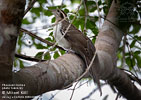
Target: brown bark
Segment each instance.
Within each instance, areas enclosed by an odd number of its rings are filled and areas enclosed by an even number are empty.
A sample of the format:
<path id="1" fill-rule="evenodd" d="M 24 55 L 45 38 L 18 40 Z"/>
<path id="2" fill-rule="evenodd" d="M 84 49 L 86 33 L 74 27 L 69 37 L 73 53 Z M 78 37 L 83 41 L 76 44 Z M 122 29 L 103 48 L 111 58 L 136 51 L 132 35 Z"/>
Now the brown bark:
<path id="1" fill-rule="evenodd" d="M 2 94 L 1 91 L 2 88 L 2 84 L 7 83 L 11 83 L 12 75 L 12 70 L 14 55 L 15 51 L 16 41 L 18 36 L 19 30 L 21 23 L 22 17 L 23 17 L 25 2 L 25 0 L 0 0 L 0 99 Z"/>
<path id="2" fill-rule="evenodd" d="M 31 95 L 35 96 L 46 92 L 49 91 L 57 89 L 62 89 L 67 86 L 71 84 L 74 81 L 83 73 L 84 69 L 84 64 L 82 60 L 77 56 L 73 54 L 66 54 L 54 60 L 47 61 L 38 63 L 38 64 L 25 68 L 16 73 L 15 72 L 14 78 L 14 82 L 22 84 L 26 84 L 26 86 L 24 89 L 24 91 L 28 91 L 28 94 L 25 95 Z"/>

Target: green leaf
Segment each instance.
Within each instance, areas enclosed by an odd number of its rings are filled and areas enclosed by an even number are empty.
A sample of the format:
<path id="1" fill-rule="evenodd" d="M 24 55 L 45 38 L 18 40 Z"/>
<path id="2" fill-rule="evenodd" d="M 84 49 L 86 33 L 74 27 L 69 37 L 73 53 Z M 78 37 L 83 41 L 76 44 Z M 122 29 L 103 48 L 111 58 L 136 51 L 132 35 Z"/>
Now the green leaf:
<path id="1" fill-rule="evenodd" d="M 125 59 L 127 65 L 128 65 L 130 69 L 131 67 L 131 62 L 130 57 L 128 57 Z"/>
<path id="2" fill-rule="evenodd" d="M 137 63 L 138 67 L 140 67 L 141 69 L 141 57 L 140 56 L 136 56 Z"/>
<path id="3" fill-rule="evenodd" d="M 74 15 L 70 15 L 69 18 L 71 21 L 73 19 Z"/>
<path id="4" fill-rule="evenodd" d="M 51 11 L 47 10 L 44 10 L 44 14 L 47 16 L 51 16 L 52 15 Z"/>
<path id="5" fill-rule="evenodd" d="M 92 42 L 94 44 L 96 40 L 96 37 L 93 37 Z"/>
<path id="6" fill-rule="evenodd" d="M 63 50 L 59 50 L 62 55 L 65 54 L 65 51 Z"/>
<path id="7" fill-rule="evenodd" d="M 54 59 L 55 59 L 59 57 L 60 56 L 58 52 L 55 52 L 54 57 L 53 55 Z"/>
<path id="8" fill-rule="evenodd" d="M 141 67 L 141 51 L 135 51 L 133 54 L 135 59 L 136 59 L 138 67 Z"/>
<path id="9" fill-rule="evenodd" d="M 35 58 L 40 59 L 42 59 L 42 57 L 44 53 L 45 52 L 38 52 L 35 56 Z"/>
<path id="10" fill-rule="evenodd" d="M 42 3 L 46 3 L 48 1 L 44 0 L 38 0 L 38 2 L 42 4 Z"/>
<path id="11" fill-rule="evenodd" d="M 84 28 L 84 20 L 86 19 L 82 18 L 77 18 L 73 23 L 73 25 L 77 27 L 78 30 L 79 26 L 81 26 L 81 30 L 85 29 Z"/>
<path id="12" fill-rule="evenodd" d="M 40 14 L 41 10 L 42 12 L 42 7 L 37 7 L 39 8 L 33 8 L 32 7 L 31 12 L 36 14 L 39 18 Z"/>
<path id="13" fill-rule="evenodd" d="M 45 61 L 46 60 L 50 60 L 51 58 L 50 53 L 48 51 L 44 56 Z"/>
<path id="14" fill-rule="evenodd" d="M 15 59 L 14 62 L 14 67 L 17 67 L 17 59 Z"/>
<path id="15" fill-rule="evenodd" d="M 134 24 L 133 26 L 133 30 L 130 32 L 128 32 L 133 34 L 138 33 L 140 29 L 140 25 L 138 25 Z"/>
<path id="16" fill-rule="evenodd" d="M 53 36 L 53 32 L 52 31 L 49 35 L 49 36 Z"/>
<path id="17" fill-rule="evenodd" d="M 96 5 L 96 2 L 94 1 L 87 1 L 86 4 L 87 6 Z"/>
<path id="18" fill-rule="evenodd" d="M 36 48 L 39 49 L 46 49 L 48 47 L 41 45 L 43 44 L 38 43 L 40 44 L 35 44 Z"/>
<path id="19" fill-rule="evenodd" d="M 136 56 L 140 54 L 141 54 L 141 51 L 135 51 L 134 54 Z"/>
<path id="20" fill-rule="evenodd" d="M 91 8 L 88 10 L 91 12 L 93 12 L 97 9 L 96 6 Z"/>
<path id="21" fill-rule="evenodd" d="M 98 28 L 96 26 L 95 22 L 92 21 L 88 19 L 87 21 L 86 28 L 89 29 L 96 35 L 98 34 Z"/>
<path id="22" fill-rule="evenodd" d="M 53 24 L 55 21 L 55 17 L 53 17 L 51 21 Z"/>
<path id="23" fill-rule="evenodd" d="M 128 56 L 129 58 L 130 54 L 128 51 L 126 54 L 125 52 L 125 56 Z"/>
<path id="24" fill-rule="evenodd" d="M 127 65 L 128 65 L 130 70 L 132 70 L 132 69 L 135 65 L 135 58 L 133 58 L 127 57 L 125 60 Z"/>
<path id="25" fill-rule="evenodd" d="M 87 7 L 90 12 L 94 12 L 97 8 L 96 6 L 96 2 L 94 1 L 87 1 L 86 4 Z"/>
<path id="26" fill-rule="evenodd" d="M 130 46 L 130 48 L 133 48 L 136 42 L 136 40 L 133 40 Z"/>
<path id="27" fill-rule="evenodd" d="M 22 20 L 22 24 L 32 24 L 27 20 L 29 19 L 25 18 Z"/>
<path id="28" fill-rule="evenodd" d="M 20 68 L 24 68 L 23 61 L 19 60 L 20 66 Z"/>
<path id="29" fill-rule="evenodd" d="M 53 42 L 54 40 L 49 37 L 48 37 L 44 40 L 47 40 Z"/>
<path id="30" fill-rule="evenodd" d="M 85 10 L 83 6 L 82 7 L 79 11 L 79 15 L 82 16 L 86 15 L 85 14 Z"/>
<path id="31" fill-rule="evenodd" d="M 68 9 L 64 9 L 64 11 L 66 14 L 70 12 L 69 11 Z"/>

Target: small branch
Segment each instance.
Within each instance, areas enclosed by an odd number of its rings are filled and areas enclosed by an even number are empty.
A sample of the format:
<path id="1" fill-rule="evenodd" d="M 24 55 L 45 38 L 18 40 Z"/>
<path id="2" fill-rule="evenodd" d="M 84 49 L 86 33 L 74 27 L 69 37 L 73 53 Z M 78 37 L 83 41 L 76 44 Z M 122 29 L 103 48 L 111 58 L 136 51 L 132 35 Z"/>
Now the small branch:
<path id="1" fill-rule="evenodd" d="M 64 0 L 62 0 L 61 6 L 61 10 L 62 9 L 64 2 Z"/>
<path id="2" fill-rule="evenodd" d="M 85 83 L 81 84 L 76 88 L 75 89 L 75 90 L 80 88 L 82 86 L 89 82 L 90 80 L 86 81 Z M 71 90 L 73 89 L 69 89 L 67 90 Z"/>
<path id="3" fill-rule="evenodd" d="M 40 37 L 29 31 L 25 29 L 21 28 L 20 31 L 23 32 L 24 32 L 29 35 L 39 40 L 44 43 L 45 43 L 50 46 L 53 46 L 55 44 L 53 43 L 48 41 Z M 60 49 L 63 50 L 64 50 L 62 47 L 55 45 L 55 47 Z"/>
<path id="4" fill-rule="evenodd" d="M 54 97 L 59 93 L 61 92 L 59 91 L 53 95 L 49 98 L 49 100 L 53 100 Z"/>
<path id="5" fill-rule="evenodd" d="M 99 18 L 99 29 L 100 27 L 101 20 L 100 15 L 100 11 L 98 3 L 98 0 L 94 1 L 96 2 L 97 9 Z"/>
<path id="6" fill-rule="evenodd" d="M 84 28 L 83 32 L 85 33 L 86 31 L 86 27 L 88 14 L 86 3 L 88 1 L 84 0 L 84 4 L 85 12 L 85 19 Z"/>
<path id="7" fill-rule="evenodd" d="M 78 83 L 79 82 L 77 82 L 74 87 L 71 95 L 70 100 L 72 100 L 73 95 L 76 87 Z"/>
<path id="8" fill-rule="evenodd" d="M 90 98 L 91 95 L 95 93 L 98 89 L 99 88 L 95 88 L 92 92 L 89 93 L 89 95 L 81 99 L 81 100 L 85 100 L 89 98 Z M 101 88 L 102 87 L 108 83 L 103 83 L 105 84 L 101 84 Z"/>
<path id="9" fill-rule="evenodd" d="M 138 78 L 138 75 L 134 68 L 132 59 L 134 56 L 132 51 L 130 47 L 128 42 L 126 42 L 129 53 L 130 58 L 131 66 L 132 67 L 134 72 L 135 72 L 135 73 Z M 137 68 L 138 68 L 138 67 L 137 66 Z"/>
<path id="10" fill-rule="evenodd" d="M 69 87 L 72 86 L 73 83 L 78 81 L 82 79 L 89 71 L 92 66 L 93 63 L 95 59 L 97 53 L 95 51 L 95 53 L 89 65 L 88 67 L 87 65 L 87 68 L 84 73 L 81 73 L 83 74 L 74 81 L 74 82 L 63 88 L 64 89 Z"/>
<path id="11" fill-rule="evenodd" d="M 125 60 L 125 53 L 126 41 L 127 39 L 125 34 L 124 37 L 123 42 L 123 46 L 122 55 L 123 53 L 122 61 L 120 62 L 122 62 L 121 66 L 124 66 Z"/>
<path id="12" fill-rule="evenodd" d="M 35 58 L 34 58 L 24 55 L 15 53 L 15 57 L 17 57 L 21 59 L 32 61 L 39 62 L 45 61 L 47 60 L 43 60 Z"/>
<path id="13" fill-rule="evenodd" d="M 24 13 L 25 16 L 27 13 L 33 6 L 37 0 L 30 0 L 30 1 L 27 8 Z"/>
<path id="14" fill-rule="evenodd" d="M 135 81 L 139 84 L 141 85 L 141 79 L 140 79 L 132 72 L 128 70 L 121 68 L 119 69 L 126 71 L 126 73 L 130 78 L 131 79 Z M 127 72 L 128 72 L 128 73 L 127 74 Z M 131 74 L 128 74 L 129 73 Z"/>

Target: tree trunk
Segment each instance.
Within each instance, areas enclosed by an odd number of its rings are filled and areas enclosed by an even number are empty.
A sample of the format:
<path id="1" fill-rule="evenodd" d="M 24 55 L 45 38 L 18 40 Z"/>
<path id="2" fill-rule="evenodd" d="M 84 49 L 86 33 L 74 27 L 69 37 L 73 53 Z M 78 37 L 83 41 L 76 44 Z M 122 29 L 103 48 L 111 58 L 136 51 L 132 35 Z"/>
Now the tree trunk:
<path id="1" fill-rule="evenodd" d="M 3 85 L 8 83 L 9 84 L 11 83 L 12 77 L 12 73 L 13 59 L 14 59 L 16 43 L 19 32 L 19 29 L 21 25 L 21 21 L 24 13 L 25 1 L 26 0 L 0 0 L 0 96 L 1 100 L 2 100 L 2 91 L 6 91 L 4 90 L 2 90 Z M 4 93 L 3 95 L 5 95 Z"/>

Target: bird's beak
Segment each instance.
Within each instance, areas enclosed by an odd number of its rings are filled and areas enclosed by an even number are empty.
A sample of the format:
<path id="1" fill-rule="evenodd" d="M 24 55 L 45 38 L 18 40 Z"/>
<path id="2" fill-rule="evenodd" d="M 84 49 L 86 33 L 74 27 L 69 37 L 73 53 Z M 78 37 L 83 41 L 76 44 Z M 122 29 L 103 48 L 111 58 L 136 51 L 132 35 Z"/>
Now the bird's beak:
<path id="1" fill-rule="evenodd" d="M 47 9 L 51 12 L 54 13 L 55 11 L 55 9 Z"/>

